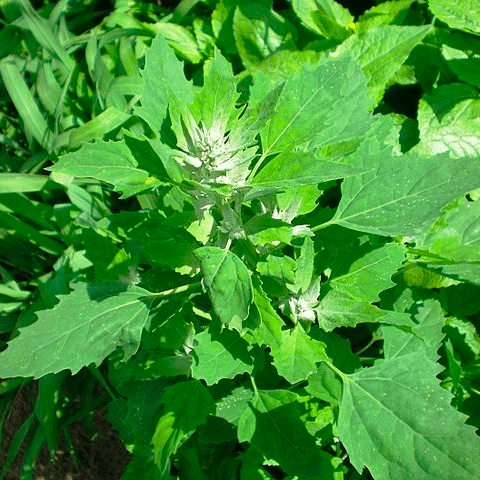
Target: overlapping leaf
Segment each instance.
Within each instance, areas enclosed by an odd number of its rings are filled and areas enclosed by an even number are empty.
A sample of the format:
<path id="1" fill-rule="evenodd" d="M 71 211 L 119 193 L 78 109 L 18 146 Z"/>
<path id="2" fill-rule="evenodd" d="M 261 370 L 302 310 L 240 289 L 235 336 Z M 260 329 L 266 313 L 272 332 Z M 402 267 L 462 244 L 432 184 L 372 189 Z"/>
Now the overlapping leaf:
<path id="1" fill-rule="evenodd" d="M 148 300 L 149 292 L 138 287 L 121 284 L 94 284 L 78 283 L 70 294 L 60 296 L 60 301 L 53 309 L 37 312 L 38 320 L 32 325 L 20 331 L 20 335 L 11 341 L 6 351 L 1 353 L 0 377 L 9 377 L 20 376 L 37 378 L 49 373 L 56 373 L 67 368 L 75 373 L 83 367 L 93 363 L 98 365 L 119 346 L 124 352 L 124 359 L 128 360 L 138 349 L 142 332 L 148 318 Z"/>

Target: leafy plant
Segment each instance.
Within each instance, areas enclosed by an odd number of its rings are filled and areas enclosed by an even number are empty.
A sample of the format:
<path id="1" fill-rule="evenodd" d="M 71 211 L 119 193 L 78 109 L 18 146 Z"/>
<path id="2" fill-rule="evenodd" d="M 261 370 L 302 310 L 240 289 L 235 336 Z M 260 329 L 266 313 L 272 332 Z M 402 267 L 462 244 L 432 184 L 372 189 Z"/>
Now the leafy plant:
<path id="1" fill-rule="evenodd" d="M 36 279 L 56 254 L 55 270 L 40 285 L 41 299 L 25 308 L 17 321 L 10 320 L 8 346 L 1 354 L 0 375 L 6 390 L 18 388 L 19 377 L 39 380 L 37 446 L 46 441 L 53 452 L 63 423 L 54 420 L 59 389 L 99 380 L 109 396 L 108 417 L 133 456 L 123 478 L 238 478 L 361 479 L 475 479 L 479 477 L 478 392 L 480 341 L 478 334 L 479 290 L 477 213 L 480 165 L 475 124 L 478 93 L 474 67 L 477 55 L 476 20 L 445 1 L 380 3 L 357 18 L 335 1 L 292 1 L 289 11 L 276 11 L 269 2 L 220 2 L 206 16 L 207 6 L 181 3 L 171 18 L 141 27 L 158 33 L 142 57 L 146 41 L 132 46 L 142 51 L 123 65 L 136 88 L 108 97 L 128 80 L 112 76 L 100 52 L 92 58 L 93 33 L 85 51 L 99 73 L 90 108 L 99 114 L 82 126 L 38 134 L 26 131 L 33 144 L 48 152 L 49 176 L 12 172 L 2 173 L 6 206 L 12 193 L 32 204 L 27 191 L 47 196 L 41 206 L 46 232 L 37 232 L 26 222 L 19 234 L 47 253 Z M 9 278 L 0 294 L 9 296 L 13 313 L 33 292 Z M 398 105 L 398 98 L 407 91 L 421 92 L 413 115 Z M 7 84 L 19 76 L 11 57 L 2 62 L 2 78 L 16 106 Z M 122 15 L 120 3 L 112 21 L 140 24 L 134 16 Z M 68 204 L 48 197 L 58 190 L 68 197 Z M 22 213 L 8 214 L 14 231 Z M 114 110 L 122 121 L 110 123 L 106 118 Z M 425 59 L 435 58 L 433 70 L 424 66 Z M 202 15 L 189 17 L 188 8 L 197 8 Z M 27 423 L 18 435 L 18 442 L 30 427 Z"/>

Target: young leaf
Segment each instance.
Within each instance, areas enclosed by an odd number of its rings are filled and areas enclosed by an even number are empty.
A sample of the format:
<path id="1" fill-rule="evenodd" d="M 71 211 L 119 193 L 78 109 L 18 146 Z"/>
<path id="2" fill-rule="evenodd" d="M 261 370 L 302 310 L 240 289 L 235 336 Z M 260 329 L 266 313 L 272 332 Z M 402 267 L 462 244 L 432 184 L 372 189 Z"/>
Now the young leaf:
<path id="1" fill-rule="evenodd" d="M 344 378 L 343 393 L 338 422 L 339 437 L 346 448 L 351 462 L 360 473 L 366 465 L 376 480 L 403 480 L 407 478 L 435 480 L 439 478 L 449 478 L 457 480 L 474 480 L 480 476 L 480 446 L 474 428 L 465 424 L 465 417 L 451 407 L 449 393 L 441 388 L 436 377 L 439 371 L 439 366 L 427 359 L 423 353 L 417 351 L 401 357 L 389 359 L 384 362 Z"/>
<path id="2" fill-rule="evenodd" d="M 7 350 L 1 353 L 0 377 L 8 377 L 21 376 L 38 378 L 49 373 L 56 373 L 69 368 L 75 375 L 82 367 L 92 364 L 98 365 L 119 346 L 123 350 L 125 362 L 138 350 L 143 329 L 147 321 L 149 312 L 147 298 L 151 293 L 143 289 L 119 283 L 115 284 L 94 284 L 78 283 L 70 294 L 59 296 L 60 301 L 53 309 L 37 312 L 38 320 L 33 324 L 20 330 L 20 335 L 11 341 Z"/>
<path id="3" fill-rule="evenodd" d="M 96 142 L 84 145 L 77 151 L 62 156 L 56 164 L 48 169 L 55 173 L 62 173 L 76 177 L 85 178 L 91 177 L 112 184 L 115 191 L 122 192 L 122 198 L 126 198 L 159 185 L 159 180 L 149 176 L 148 172 L 137 168 L 137 163 L 123 140 L 119 142 Z"/>
<path id="4" fill-rule="evenodd" d="M 212 303 L 214 311 L 223 325 L 228 324 L 235 320 L 243 321 L 248 317 L 249 309 L 253 299 L 253 289 L 250 273 L 243 262 L 234 254 L 216 247 L 202 247 L 194 251 L 196 255 L 199 259 L 202 271 L 204 275 L 204 283 Z"/>
<path id="5" fill-rule="evenodd" d="M 187 105 L 193 102 L 193 88 L 190 82 L 186 80 L 183 70 L 183 63 L 178 60 L 162 35 L 157 35 L 153 41 L 151 47 L 147 51 L 145 59 L 145 67 L 142 74 L 144 84 L 143 89 L 142 107 L 136 109 L 136 113 L 147 121 L 154 130 L 160 131 L 167 113 L 167 109 L 170 96 L 179 99 Z"/>

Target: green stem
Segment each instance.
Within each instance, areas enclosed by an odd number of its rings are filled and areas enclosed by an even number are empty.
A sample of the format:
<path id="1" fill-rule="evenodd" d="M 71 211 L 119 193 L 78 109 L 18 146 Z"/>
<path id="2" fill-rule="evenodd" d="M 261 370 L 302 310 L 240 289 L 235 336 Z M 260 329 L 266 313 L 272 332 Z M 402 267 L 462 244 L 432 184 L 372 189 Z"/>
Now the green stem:
<path id="1" fill-rule="evenodd" d="M 164 297 L 179 293 L 182 293 L 187 291 L 196 289 L 201 286 L 201 282 L 195 282 L 197 283 L 188 284 L 177 287 L 167 290 L 160 292 L 155 293 L 151 293 L 148 297 Z"/>
<path id="2" fill-rule="evenodd" d="M 336 224 L 335 218 L 330 220 L 324 223 L 311 228 L 311 231 L 315 233 L 316 232 L 335 224 Z"/>

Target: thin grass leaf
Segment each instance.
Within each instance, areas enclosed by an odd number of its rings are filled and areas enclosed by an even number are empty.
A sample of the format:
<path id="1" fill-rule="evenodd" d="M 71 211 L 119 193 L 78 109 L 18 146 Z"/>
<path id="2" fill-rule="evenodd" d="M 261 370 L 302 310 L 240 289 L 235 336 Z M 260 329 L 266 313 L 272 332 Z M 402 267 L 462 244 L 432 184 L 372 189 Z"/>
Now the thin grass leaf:
<path id="1" fill-rule="evenodd" d="M 0 73 L 8 93 L 23 122 L 26 133 L 31 136 L 45 149 L 49 151 L 50 137 L 50 132 L 48 125 L 26 83 L 16 63 L 10 56 L 0 61 Z"/>

